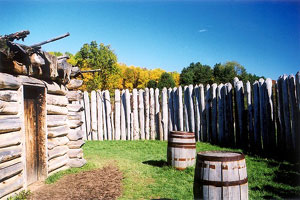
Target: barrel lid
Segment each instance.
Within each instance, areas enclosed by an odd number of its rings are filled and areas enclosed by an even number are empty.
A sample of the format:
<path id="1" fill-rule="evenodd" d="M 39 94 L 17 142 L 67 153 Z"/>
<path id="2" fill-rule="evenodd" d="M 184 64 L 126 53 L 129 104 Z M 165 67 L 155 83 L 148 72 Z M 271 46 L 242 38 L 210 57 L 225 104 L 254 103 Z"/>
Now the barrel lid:
<path id="1" fill-rule="evenodd" d="M 170 134 L 185 135 L 193 135 L 194 137 L 195 133 L 191 132 L 177 131 L 170 131 Z"/>
<path id="2" fill-rule="evenodd" d="M 239 152 L 225 151 L 204 151 L 202 152 L 197 153 L 197 158 L 201 160 L 208 161 L 226 162 L 229 161 L 236 161 L 245 159 L 245 155 Z"/>

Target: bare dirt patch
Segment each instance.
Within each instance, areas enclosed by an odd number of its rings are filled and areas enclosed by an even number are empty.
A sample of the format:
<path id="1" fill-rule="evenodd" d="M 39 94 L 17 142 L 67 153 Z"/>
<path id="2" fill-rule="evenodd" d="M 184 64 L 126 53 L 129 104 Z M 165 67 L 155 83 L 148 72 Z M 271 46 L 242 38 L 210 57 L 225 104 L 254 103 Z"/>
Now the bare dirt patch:
<path id="1" fill-rule="evenodd" d="M 121 172 L 115 167 L 111 166 L 108 166 L 103 168 L 89 171 L 81 172 L 77 174 L 68 175 L 64 177 L 55 183 L 50 185 L 46 185 L 33 192 L 29 199 L 34 200 L 46 200 L 52 199 L 69 200 L 90 199 L 115 199 L 120 196 L 122 191 L 122 187 L 121 182 L 123 177 Z"/>

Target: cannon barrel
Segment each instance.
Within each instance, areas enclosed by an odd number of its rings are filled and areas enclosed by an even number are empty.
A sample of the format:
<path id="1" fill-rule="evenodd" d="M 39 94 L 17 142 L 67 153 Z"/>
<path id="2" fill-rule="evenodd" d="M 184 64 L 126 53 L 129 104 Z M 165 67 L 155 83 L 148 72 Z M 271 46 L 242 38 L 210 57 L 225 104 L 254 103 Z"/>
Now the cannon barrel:
<path id="1" fill-rule="evenodd" d="M 61 36 L 56 37 L 52 39 L 41 42 L 30 46 L 32 48 L 38 48 L 45 44 L 56 41 L 57 40 L 67 37 L 71 34 L 69 33 L 67 33 Z"/>

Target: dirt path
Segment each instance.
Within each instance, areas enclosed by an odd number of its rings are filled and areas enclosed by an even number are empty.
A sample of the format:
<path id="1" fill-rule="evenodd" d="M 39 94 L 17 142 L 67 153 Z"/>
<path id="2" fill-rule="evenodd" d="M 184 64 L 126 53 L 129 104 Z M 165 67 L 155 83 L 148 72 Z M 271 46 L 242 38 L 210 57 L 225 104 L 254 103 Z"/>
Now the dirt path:
<path id="1" fill-rule="evenodd" d="M 101 169 L 92 170 L 83 172 L 76 174 L 68 175 L 64 177 L 55 183 L 50 185 L 45 185 L 33 192 L 33 193 L 30 197 L 31 200 L 46 200 L 56 199 L 62 200 L 97 199 L 115 199 L 121 195 L 122 186 L 121 185 L 122 178 L 122 174 L 116 167 L 108 166 Z"/>

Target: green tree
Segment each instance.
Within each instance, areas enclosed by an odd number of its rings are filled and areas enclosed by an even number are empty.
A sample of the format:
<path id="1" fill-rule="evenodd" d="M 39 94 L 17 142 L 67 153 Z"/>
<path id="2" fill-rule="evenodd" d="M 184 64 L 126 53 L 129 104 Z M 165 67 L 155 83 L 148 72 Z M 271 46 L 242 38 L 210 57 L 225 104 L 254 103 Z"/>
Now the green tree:
<path id="1" fill-rule="evenodd" d="M 199 84 L 199 83 L 206 84 L 210 83 L 209 84 L 213 82 L 213 72 L 210 66 L 206 65 L 203 65 L 199 62 L 195 63 L 191 63 L 188 67 L 183 69 L 180 75 L 180 85 Z"/>
<path id="2" fill-rule="evenodd" d="M 157 86 L 160 90 L 161 89 L 165 87 L 168 88 L 172 88 L 176 86 L 174 85 L 176 85 L 174 80 L 171 74 L 170 74 L 166 72 L 162 73 L 158 82 Z"/>
<path id="3" fill-rule="evenodd" d="M 157 88 L 157 82 L 154 80 L 149 80 L 147 84 L 147 88 L 155 88 L 153 89 Z"/>
<path id="4" fill-rule="evenodd" d="M 76 53 L 75 58 L 77 61 L 76 65 L 80 67 L 81 68 L 85 68 L 98 69 L 101 71 L 94 73 L 94 77 L 88 81 L 87 85 L 88 85 L 87 89 L 89 90 L 94 89 L 108 89 L 109 81 L 110 77 L 115 74 L 119 72 L 119 69 L 116 64 L 117 62 L 117 57 L 113 51 L 111 49 L 109 45 L 105 46 L 105 45 L 101 43 L 98 47 L 97 41 L 93 41 L 89 44 L 84 44 L 80 51 Z"/>

